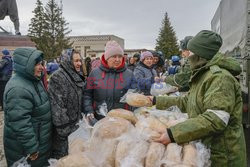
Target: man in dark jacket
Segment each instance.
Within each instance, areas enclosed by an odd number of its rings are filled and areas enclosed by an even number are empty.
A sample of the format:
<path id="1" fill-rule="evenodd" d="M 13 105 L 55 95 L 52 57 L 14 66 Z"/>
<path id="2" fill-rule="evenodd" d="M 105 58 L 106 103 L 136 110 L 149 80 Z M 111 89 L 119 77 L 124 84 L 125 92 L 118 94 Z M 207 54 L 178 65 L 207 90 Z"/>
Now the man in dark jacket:
<path id="1" fill-rule="evenodd" d="M 0 106 L 3 107 L 3 95 L 5 87 L 8 81 L 11 77 L 13 68 L 12 65 L 13 67 L 13 62 L 9 52 L 7 49 L 3 49 L 5 50 L 2 50 L 2 54 L 3 54 L 2 60 L 0 60 Z"/>
<path id="2" fill-rule="evenodd" d="M 95 113 L 97 112 L 98 107 L 106 102 L 108 111 L 112 110 L 110 109 L 123 108 L 127 109 L 129 108 L 128 104 L 120 103 L 120 98 L 126 93 L 129 88 L 133 88 L 134 83 L 133 77 L 133 73 L 126 67 L 125 62 L 123 50 L 117 42 L 113 41 L 109 41 L 106 45 L 104 54 L 101 58 L 101 63 L 100 67 L 96 68 L 97 69 L 92 70 L 88 78 L 84 95 L 84 106 L 85 112 L 89 119 L 93 118 L 94 114 L 97 119 L 101 119 L 103 117 Z"/>
<path id="3" fill-rule="evenodd" d="M 4 149 L 8 166 L 10 166 L 16 161 L 17 161 L 23 157 L 29 156 L 28 160 L 32 167 L 40 167 L 47 166 L 50 155 L 51 147 L 51 130 L 52 126 L 51 119 L 51 113 L 49 99 L 44 87 L 41 81 L 43 69 L 42 63 L 43 55 L 41 51 L 31 48 L 19 48 L 14 51 L 14 57 L 13 55 L 15 73 L 9 81 L 6 86 L 4 94 Z"/>
<path id="4" fill-rule="evenodd" d="M 82 67 L 82 60 L 79 52 L 75 52 L 74 49 L 68 56 L 61 64 L 59 69 L 53 73 L 49 81 L 48 89 L 51 105 L 52 112 L 53 130 L 53 136 L 52 157 L 58 159 L 64 156 L 68 155 L 68 136 L 78 128 L 78 125 L 76 125 L 82 117 L 81 113 L 83 109 L 82 106 L 82 99 L 84 83 L 84 78 L 81 71 Z"/>

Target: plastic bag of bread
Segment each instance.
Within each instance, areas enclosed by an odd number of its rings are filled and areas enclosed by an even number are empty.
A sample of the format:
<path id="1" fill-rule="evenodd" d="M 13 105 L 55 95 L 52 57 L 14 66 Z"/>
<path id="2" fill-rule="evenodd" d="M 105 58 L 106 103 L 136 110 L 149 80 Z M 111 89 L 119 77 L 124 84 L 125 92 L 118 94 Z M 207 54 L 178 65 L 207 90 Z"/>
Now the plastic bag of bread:
<path id="1" fill-rule="evenodd" d="M 165 132 L 166 130 L 166 126 L 156 118 L 152 116 L 149 116 L 149 117 L 141 119 L 137 122 L 135 126 L 137 127 L 135 128 L 139 130 L 138 131 L 143 135 L 147 137 L 145 138 L 151 139 L 160 137 L 160 132 Z"/>
<path id="2" fill-rule="evenodd" d="M 178 91 L 178 88 L 165 83 L 166 82 L 161 82 L 157 83 L 154 83 L 151 87 L 150 94 L 154 96 L 157 96 L 167 94 L 174 93 Z"/>
<path id="3" fill-rule="evenodd" d="M 118 108 L 120 109 L 114 109 L 108 112 L 107 116 L 112 117 L 117 117 L 125 119 L 129 121 L 133 124 L 134 124 L 138 121 L 133 112 L 132 112 L 128 110 L 122 109 Z"/>
<path id="4" fill-rule="evenodd" d="M 125 103 L 126 103 L 131 106 L 136 107 L 143 107 L 152 106 L 152 101 L 146 96 L 142 94 L 137 93 L 136 94 L 134 90 L 128 90 L 128 91 L 122 98 L 121 96 L 120 102 Z"/>
<path id="5" fill-rule="evenodd" d="M 185 146 L 184 144 L 183 151 L 183 163 L 184 165 L 188 165 L 192 167 L 197 167 L 198 162 L 197 157 L 198 157 L 197 150 L 195 146 L 196 145 L 190 144 L 186 144 Z"/>
<path id="6" fill-rule="evenodd" d="M 182 147 L 175 143 L 170 143 L 169 145 L 168 143 L 166 150 L 162 159 L 162 166 L 165 167 L 172 166 L 180 164 L 182 164 Z"/>
<path id="7" fill-rule="evenodd" d="M 105 117 L 96 123 L 92 131 L 92 135 L 91 138 L 95 137 L 103 139 L 107 139 L 116 138 L 118 137 L 129 130 L 133 128 L 134 128 L 132 124 L 128 121 L 122 118 L 116 117 Z"/>
<path id="8" fill-rule="evenodd" d="M 116 152 L 116 166 L 114 167 L 144 167 L 145 165 L 145 160 L 147 152 L 149 147 L 149 143 L 143 140 L 138 140 L 136 141 L 128 141 L 130 142 L 123 141 L 118 144 Z"/>
<path id="9" fill-rule="evenodd" d="M 145 165 L 145 167 L 160 167 L 161 163 L 160 162 L 163 156 L 165 151 L 165 147 L 164 145 L 160 143 L 152 142 L 149 147 L 149 149 L 147 153 Z"/>
<path id="10" fill-rule="evenodd" d="M 79 154 L 71 154 L 62 158 L 57 161 L 56 166 L 57 167 L 94 167 L 91 162 L 89 158 L 85 155 L 83 153 L 81 154 L 77 153 Z"/>
<path id="11" fill-rule="evenodd" d="M 70 142 L 69 144 L 69 154 L 80 153 L 84 152 L 87 148 L 86 140 L 85 142 L 84 139 L 77 138 Z"/>
<path id="12" fill-rule="evenodd" d="M 95 167 L 111 167 L 115 166 L 115 153 L 118 142 L 116 139 L 109 139 L 95 138 L 91 138 L 88 149 L 85 152 L 88 156 Z"/>

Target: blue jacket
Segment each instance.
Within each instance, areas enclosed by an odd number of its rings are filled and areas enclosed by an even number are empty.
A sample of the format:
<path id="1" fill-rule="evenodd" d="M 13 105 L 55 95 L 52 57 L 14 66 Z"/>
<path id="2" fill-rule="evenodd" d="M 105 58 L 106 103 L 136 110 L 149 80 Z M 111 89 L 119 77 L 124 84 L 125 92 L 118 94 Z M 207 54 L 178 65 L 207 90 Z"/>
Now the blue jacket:
<path id="1" fill-rule="evenodd" d="M 11 57 L 12 56 L 6 55 L 4 56 L 3 56 L 1 61 L 0 62 L 0 81 L 8 81 L 11 77 L 13 69 L 13 61 Z"/>
<path id="2" fill-rule="evenodd" d="M 137 83 L 137 88 L 141 91 L 146 95 L 150 95 L 150 92 L 151 86 L 154 82 L 154 78 L 158 75 L 157 74 L 155 70 L 156 69 L 150 68 L 148 67 L 141 62 L 137 65 L 137 66 L 134 71 L 134 75 Z"/>

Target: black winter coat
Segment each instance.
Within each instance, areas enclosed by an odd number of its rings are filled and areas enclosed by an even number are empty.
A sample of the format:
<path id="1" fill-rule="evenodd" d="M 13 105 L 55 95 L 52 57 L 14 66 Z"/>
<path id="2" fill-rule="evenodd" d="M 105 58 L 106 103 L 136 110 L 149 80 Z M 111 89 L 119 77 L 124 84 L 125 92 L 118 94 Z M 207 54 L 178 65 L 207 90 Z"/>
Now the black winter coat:
<path id="1" fill-rule="evenodd" d="M 120 98 L 126 93 L 128 89 L 132 89 L 136 88 L 136 83 L 131 70 L 127 69 L 124 60 L 120 68 L 116 69 L 112 69 L 108 68 L 108 66 L 103 56 L 102 58 L 101 65 L 97 68 L 92 71 L 88 77 L 85 91 L 84 96 L 84 105 L 85 113 L 93 113 L 97 110 L 98 106 L 102 104 L 104 102 L 106 102 L 108 110 L 109 111 L 116 108 L 121 108 L 130 109 L 130 107 L 125 103 L 120 103 Z"/>
<path id="2" fill-rule="evenodd" d="M 52 112 L 53 132 L 53 147 L 52 154 L 53 158 L 59 158 L 68 154 L 68 136 L 79 127 L 75 124 L 82 118 L 81 114 L 83 110 L 82 105 L 82 98 L 84 85 L 84 81 L 83 76 L 77 73 L 74 68 L 71 60 L 65 60 L 60 66 L 59 70 L 53 73 L 49 81 L 48 89 L 51 105 Z"/>

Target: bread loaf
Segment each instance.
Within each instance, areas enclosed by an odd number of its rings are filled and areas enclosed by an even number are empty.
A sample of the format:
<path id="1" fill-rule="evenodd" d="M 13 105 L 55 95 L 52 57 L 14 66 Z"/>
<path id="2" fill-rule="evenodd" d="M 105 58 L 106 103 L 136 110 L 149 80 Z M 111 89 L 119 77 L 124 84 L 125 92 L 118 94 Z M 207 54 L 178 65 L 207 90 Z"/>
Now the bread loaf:
<path id="1" fill-rule="evenodd" d="M 129 111 L 130 110 L 120 109 L 114 109 L 110 111 L 109 111 L 107 115 L 107 116 L 112 117 L 117 117 L 125 119 L 129 121 L 133 124 L 134 124 L 138 121 L 133 112 Z"/>
<path id="2" fill-rule="evenodd" d="M 127 104 L 131 105 L 129 106 L 137 107 L 152 106 L 152 103 L 150 99 L 144 95 L 136 93 L 131 93 L 127 94 L 126 100 Z"/>
<path id="3" fill-rule="evenodd" d="M 164 145 L 160 143 L 152 142 L 149 147 L 149 149 L 147 153 L 145 167 L 160 167 L 160 162 L 164 154 L 165 148 L 165 146 Z"/>
<path id="4" fill-rule="evenodd" d="M 132 124 L 128 121 L 122 118 L 115 117 L 117 118 L 111 117 L 106 117 L 96 123 L 93 129 L 92 133 L 92 137 L 97 137 L 103 139 L 107 139 L 116 138 L 130 130 L 132 128 L 134 128 Z"/>

